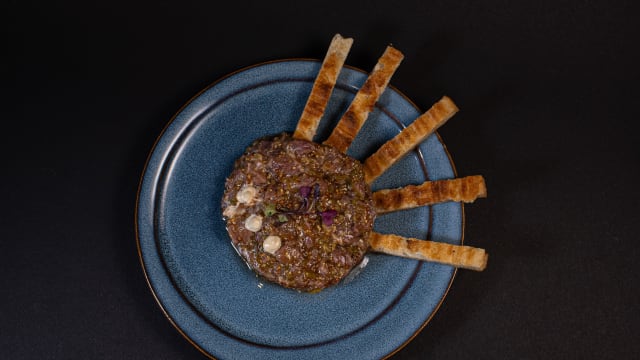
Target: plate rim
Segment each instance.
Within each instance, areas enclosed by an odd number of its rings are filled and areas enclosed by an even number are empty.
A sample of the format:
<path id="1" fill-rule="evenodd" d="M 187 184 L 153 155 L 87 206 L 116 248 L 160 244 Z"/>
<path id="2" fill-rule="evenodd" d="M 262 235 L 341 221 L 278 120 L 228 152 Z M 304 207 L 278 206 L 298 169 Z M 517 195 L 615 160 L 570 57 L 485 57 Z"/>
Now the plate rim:
<path id="1" fill-rule="evenodd" d="M 220 77 L 210 83 L 187 100 L 172 116 L 165 124 L 155 139 L 148 153 L 139 178 L 134 211 L 134 222 L 135 238 L 139 262 L 147 285 L 156 303 L 167 320 L 178 332 L 185 339 L 201 353 L 211 359 L 217 359 L 194 340 L 181 328 L 167 310 L 161 301 L 159 295 L 153 286 L 143 257 L 139 229 L 140 197 L 150 161 L 160 141 L 168 129 L 185 109 L 203 94 L 221 82 L 235 75 L 251 69 L 273 64 L 289 62 L 311 62 L 320 63 L 321 59 L 301 57 L 291 57 L 260 62 L 239 68 Z M 415 331 L 397 347 L 381 359 L 387 359 L 393 356 L 414 340 L 417 335 L 421 333 L 439 310 L 448 294 L 456 277 L 458 269 L 454 267 L 449 281 L 441 297 L 431 313 Z M 458 177 L 458 173 L 452 156 L 437 129 L 434 133 L 442 147 L 451 167 L 454 177 Z M 461 216 L 460 221 L 461 231 L 459 244 L 464 245 L 466 219 L 465 214 L 465 203 L 460 203 Z M 406 95 L 390 83 L 387 87 L 393 90 L 419 112 L 423 113 L 422 109 Z M 368 71 L 344 63 L 344 67 L 368 75 Z"/>

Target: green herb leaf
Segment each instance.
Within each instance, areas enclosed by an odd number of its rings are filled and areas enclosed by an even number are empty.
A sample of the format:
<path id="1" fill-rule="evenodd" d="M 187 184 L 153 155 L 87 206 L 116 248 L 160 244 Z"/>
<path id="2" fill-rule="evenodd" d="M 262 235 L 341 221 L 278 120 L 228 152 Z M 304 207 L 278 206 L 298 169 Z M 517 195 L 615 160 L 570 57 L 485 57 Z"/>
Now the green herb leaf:
<path id="1" fill-rule="evenodd" d="M 276 208 L 274 204 L 265 204 L 264 210 L 263 211 L 265 215 L 266 216 L 268 217 L 273 215 L 277 213 Z"/>

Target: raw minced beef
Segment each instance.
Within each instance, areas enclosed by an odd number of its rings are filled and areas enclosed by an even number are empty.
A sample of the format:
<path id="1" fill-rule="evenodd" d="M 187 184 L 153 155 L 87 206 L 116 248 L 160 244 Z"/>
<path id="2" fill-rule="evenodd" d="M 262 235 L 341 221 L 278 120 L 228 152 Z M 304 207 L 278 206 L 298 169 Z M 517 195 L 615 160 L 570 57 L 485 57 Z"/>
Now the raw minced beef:
<path id="1" fill-rule="evenodd" d="M 233 171 L 227 179 L 222 204 L 223 215 L 234 247 L 252 269 L 266 279 L 290 288 L 306 291 L 318 291 L 339 282 L 356 265 L 361 261 L 369 246 L 368 237 L 372 231 L 375 215 L 370 189 L 365 182 L 361 163 L 331 147 L 293 138 L 286 133 L 273 137 L 256 140 L 235 163 Z"/>

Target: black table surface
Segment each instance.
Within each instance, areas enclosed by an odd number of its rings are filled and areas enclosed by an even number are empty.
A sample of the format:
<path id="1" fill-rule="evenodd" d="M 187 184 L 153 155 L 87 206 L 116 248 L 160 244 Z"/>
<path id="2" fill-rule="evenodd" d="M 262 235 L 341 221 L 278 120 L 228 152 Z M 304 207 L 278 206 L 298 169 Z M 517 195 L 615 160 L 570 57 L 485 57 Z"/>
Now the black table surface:
<path id="1" fill-rule="evenodd" d="M 462 111 L 439 130 L 460 175 L 484 175 L 490 196 L 466 207 L 465 242 L 489 251 L 489 267 L 483 272 L 459 271 L 441 308 L 414 340 L 395 354 L 394 359 L 453 359 L 640 358 L 639 239 L 635 228 L 640 221 L 640 147 L 638 143 L 640 38 L 639 2 L 594 0 L 540 1 L 357 1 L 265 1 L 255 2 L 175 1 L 41 2 L 9 0 L 0 5 L 2 37 L 1 75 L 2 151 L 0 225 L 0 357 L 4 359 L 206 359 L 172 327 L 160 310 L 148 288 L 138 258 L 134 227 L 134 214 L 139 177 L 155 140 L 171 117 L 190 98 L 218 78 L 249 65 L 282 58 L 322 58 L 331 37 L 337 32 L 356 39 L 347 64 L 369 71 L 387 44 L 392 44 L 406 55 L 391 83 L 424 110 L 446 93 L 454 99 Z"/>

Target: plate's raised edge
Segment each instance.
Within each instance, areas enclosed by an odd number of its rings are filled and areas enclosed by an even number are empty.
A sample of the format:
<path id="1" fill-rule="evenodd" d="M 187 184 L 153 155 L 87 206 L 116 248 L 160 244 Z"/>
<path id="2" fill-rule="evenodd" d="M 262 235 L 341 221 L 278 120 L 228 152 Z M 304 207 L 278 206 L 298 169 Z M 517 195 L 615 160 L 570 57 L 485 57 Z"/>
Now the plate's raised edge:
<path id="1" fill-rule="evenodd" d="M 150 161 L 157 145 L 169 126 L 173 123 L 177 116 L 196 99 L 213 87 L 224 80 L 237 74 L 250 69 L 275 63 L 298 61 L 306 61 L 319 62 L 322 60 L 311 58 L 287 58 L 263 62 L 240 68 L 216 80 L 190 98 L 183 106 L 179 108 L 171 118 L 165 125 L 160 133 L 155 140 L 148 154 L 142 171 L 139 179 L 139 183 L 136 198 L 134 216 L 134 226 L 138 256 L 146 283 L 151 292 L 154 299 L 164 315 L 173 327 L 193 346 L 200 352 L 207 357 L 211 359 L 216 360 L 216 358 L 205 350 L 185 333 L 166 310 L 151 283 L 144 261 L 140 243 L 138 217 L 139 201 L 145 175 Z M 458 268 L 454 268 L 451 278 L 444 293 L 432 313 L 416 331 L 399 346 L 382 359 L 388 359 L 404 348 L 422 331 L 435 315 L 438 311 L 446 298 L 456 276 Z M 437 137 L 447 156 L 455 177 L 458 176 L 455 165 L 446 145 L 439 134 L 436 130 L 434 133 Z M 410 104 L 421 113 L 423 112 L 412 100 L 394 86 L 389 83 L 388 87 L 394 90 Z M 464 244 L 465 228 L 465 219 L 464 204 L 460 202 L 461 210 L 461 244 Z M 359 68 L 345 64 L 344 67 L 367 74 L 367 72 Z M 420 157 L 422 158 L 422 152 L 418 151 Z"/>

